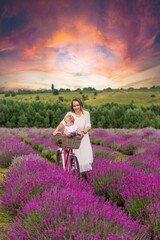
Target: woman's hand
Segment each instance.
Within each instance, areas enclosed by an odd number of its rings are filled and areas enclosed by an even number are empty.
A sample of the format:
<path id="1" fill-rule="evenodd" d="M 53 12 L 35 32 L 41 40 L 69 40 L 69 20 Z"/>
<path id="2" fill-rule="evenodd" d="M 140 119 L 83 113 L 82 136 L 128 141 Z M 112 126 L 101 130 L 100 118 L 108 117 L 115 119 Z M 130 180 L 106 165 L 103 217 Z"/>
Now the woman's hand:
<path id="1" fill-rule="evenodd" d="M 88 127 L 86 128 L 82 131 L 84 134 L 89 133 L 87 132 L 91 129 Z"/>
<path id="2" fill-rule="evenodd" d="M 82 131 L 85 135 L 88 131 L 85 130 Z"/>
<path id="3" fill-rule="evenodd" d="M 83 131 L 79 131 L 78 129 L 77 134 L 77 135 L 84 136 L 84 132 Z"/>

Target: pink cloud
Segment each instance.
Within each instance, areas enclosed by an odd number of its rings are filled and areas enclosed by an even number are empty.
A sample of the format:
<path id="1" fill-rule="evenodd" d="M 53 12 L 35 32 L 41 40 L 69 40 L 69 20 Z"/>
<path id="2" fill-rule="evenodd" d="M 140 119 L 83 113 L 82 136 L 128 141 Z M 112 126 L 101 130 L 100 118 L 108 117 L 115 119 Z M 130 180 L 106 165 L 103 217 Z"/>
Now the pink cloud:
<path id="1" fill-rule="evenodd" d="M 114 1 L 110 0 L 106 1 L 93 0 L 93 1 L 56 0 L 22 1 L 15 0 L 13 5 L 9 5 L 7 0 L 2 8 L 0 14 L 1 20 L 6 28 L 3 27 L 0 33 L 0 42 L 1 40 L 0 51 L 2 57 L 0 61 L 0 70 L 4 77 L 8 73 L 17 74 L 17 79 L 19 73 L 39 72 L 41 74 L 68 73 L 75 76 L 75 86 L 80 86 L 79 81 L 77 84 L 77 76 L 99 76 L 109 79 L 113 82 L 113 86 L 123 79 L 131 78 L 136 74 L 151 70 L 155 66 L 159 66 L 159 60 L 160 52 L 155 44 L 155 40 L 159 32 L 160 18 L 159 14 L 160 6 L 159 1 L 140 0 L 124 2 L 123 0 L 119 1 Z M 11 24 L 12 29 L 10 29 L 9 22 L 14 16 L 16 20 L 15 24 Z M 19 19 L 22 19 L 24 26 L 18 28 Z"/>

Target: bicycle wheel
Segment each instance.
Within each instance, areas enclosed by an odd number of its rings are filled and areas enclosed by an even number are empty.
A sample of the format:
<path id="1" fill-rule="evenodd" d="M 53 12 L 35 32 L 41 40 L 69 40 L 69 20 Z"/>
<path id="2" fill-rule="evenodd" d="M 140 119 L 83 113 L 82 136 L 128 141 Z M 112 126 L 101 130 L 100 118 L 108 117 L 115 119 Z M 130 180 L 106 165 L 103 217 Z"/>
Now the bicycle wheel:
<path id="1" fill-rule="evenodd" d="M 56 161 L 59 166 L 62 166 L 63 165 L 62 160 L 61 150 L 60 152 L 59 148 L 56 153 Z"/>
<path id="2" fill-rule="evenodd" d="M 80 178 L 80 169 L 78 160 L 76 156 L 75 155 L 71 155 L 70 158 L 70 171 L 79 178 Z"/>

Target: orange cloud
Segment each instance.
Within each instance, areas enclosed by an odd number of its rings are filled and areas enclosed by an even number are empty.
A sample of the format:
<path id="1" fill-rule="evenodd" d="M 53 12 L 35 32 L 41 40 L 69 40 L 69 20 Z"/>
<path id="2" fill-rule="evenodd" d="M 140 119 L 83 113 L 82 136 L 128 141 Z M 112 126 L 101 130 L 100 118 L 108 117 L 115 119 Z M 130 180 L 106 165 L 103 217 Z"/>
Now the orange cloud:
<path id="1" fill-rule="evenodd" d="M 60 26 L 60 29 L 59 29 L 51 34 L 51 36 L 45 39 L 40 40 L 32 47 L 24 50 L 24 52 L 25 56 L 29 56 L 42 51 L 48 48 L 53 48 L 51 47 L 59 48 L 64 46 L 67 44 L 72 44 L 76 45 L 81 44 L 85 45 L 86 44 L 90 44 L 95 43 L 97 39 L 96 34 L 97 36 L 97 30 L 95 26 L 91 26 L 86 24 L 84 21 L 80 20 L 76 21 L 78 22 L 74 22 L 74 25 L 72 24 L 73 25 L 71 29 L 70 25 L 70 21 L 67 21 L 67 24 L 64 26 Z"/>

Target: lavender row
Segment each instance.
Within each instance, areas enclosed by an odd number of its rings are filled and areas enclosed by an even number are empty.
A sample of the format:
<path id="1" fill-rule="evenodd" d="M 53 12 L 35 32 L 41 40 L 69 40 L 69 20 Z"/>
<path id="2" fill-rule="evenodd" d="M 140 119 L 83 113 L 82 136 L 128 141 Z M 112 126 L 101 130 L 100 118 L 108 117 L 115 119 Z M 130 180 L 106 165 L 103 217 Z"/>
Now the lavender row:
<path id="1" fill-rule="evenodd" d="M 36 149 L 35 151 L 30 145 L 26 144 L 23 142 L 21 140 L 18 136 L 14 136 L 10 135 L 12 136 L 6 136 L 0 137 L 0 165 L 4 167 L 8 167 L 11 163 L 14 157 L 19 156 L 26 154 L 32 153 L 36 153 Z"/>
<path id="2" fill-rule="evenodd" d="M 160 210 L 159 201 L 159 184 L 160 180 L 159 176 L 160 158 L 160 137 L 158 130 L 150 129 L 144 129 L 138 130 L 134 129 L 128 130 L 121 130 L 115 129 L 103 130 L 95 129 L 91 134 L 91 139 L 94 139 L 93 147 L 95 158 L 93 170 L 88 176 L 88 180 L 91 186 L 94 188 L 97 195 L 102 195 L 107 199 L 111 199 L 119 205 L 123 207 L 127 213 L 131 215 L 134 219 L 139 218 L 141 222 L 147 226 L 150 226 L 150 232 L 151 236 L 156 238 L 159 234 L 159 229 L 160 215 L 159 208 Z M 46 144 L 48 148 L 50 148 L 49 144 L 52 140 L 51 133 L 51 129 L 47 130 L 41 129 L 28 129 L 27 133 L 23 130 L 19 132 L 19 136 L 23 134 L 23 139 L 30 139 L 31 147 L 34 144 L 40 145 L 44 143 L 47 138 Z M 117 153 L 121 152 L 125 157 L 125 162 L 116 162 L 110 161 L 117 159 Z"/>
<path id="3" fill-rule="evenodd" d="M 122 129 L 94 129 L 90 135 L 93 145 L 94 157 L 102 157 L 102 158 L 106 157 L 113 160 L 116 159 L 128 158 L 128 156 L 134 156 L 140 154 L 146 154 L 146 156 L 150 156 L 160 158 L 160 131 L 153 129 L 149 128 L 147 129 L 128 129 L 130 130 Z M 55 163 L 55 153 L 57 146 L 52 135 L 53 129 L 41 129 L 35 128 L 29 129 L 28 127 L 23 129 L 10 129 L 10 133 L 17 136 L 22 139 L 25 143 L 30 145 L 35 150 L 40 152 L 42 156 Z M 9 132 L 8 128 L 6 132 Z"/>
<path id="4" fill-rule="evenodd" d="M 12 164 L 10 167 L 3 185 L 5 191 L 1 199 L 4 207 L 10 210 L 12 214 L 18 213 L 10 230 L 9 239 L 27 239 L 72 239 L 108 239 L 112 240 L 125 239 L 149 239 L 148 228 L 140 224 L 138 220 L 134 221 L 128 216 L 124 212 L 122 209 L 113 204 L 109 201 L 104 201 L 104 198 L 94 196 L 92 187 L 84 180 L 79 180 L 59 167 L 51 164 L 37 155 L 31 154 L 27 156 L 22 156 L 14 159 Z"/>
<path id="5" fill-rule="evenodd" d="M 52 161 L 53 162 L 55 162 L 55 155 L 57 146 L 55 142 L 51 133 L 52 133 L 53 129 L 39 129 L 35 128 L 29 129 L 30 128 L 14 129 L 8 129 L 2 128 L 0 131 L 2 137 L 0 139 L 0 165 L 6 167 L 10 165 L 12 161 L 15 156 L 19 156 L 31 153 L 40 153 L 42 157 L 44 157 Z"/>
<path id="6" fill-rule="evenodd" d="M 120 206 L 122 206 L 129 215 L 134 219 L 138 219 L 145 225 L 150 227 L 150 233 L 154 236 L 158 236 L 159 232 L 160 212 L 160 175 L 157 173 L 149 173 L 144 171 L 140 168 L 136 168 L 130 165 L 126 162 L 116 162 L 111 160 L 103 159 L 96 159 L 93 166 L 93 170 L 87 174 L 88 179 L 88 183 L 93 187 L 96 195 L 104 196 L 106 199 L 110 199 L 115 202 Z"/>

